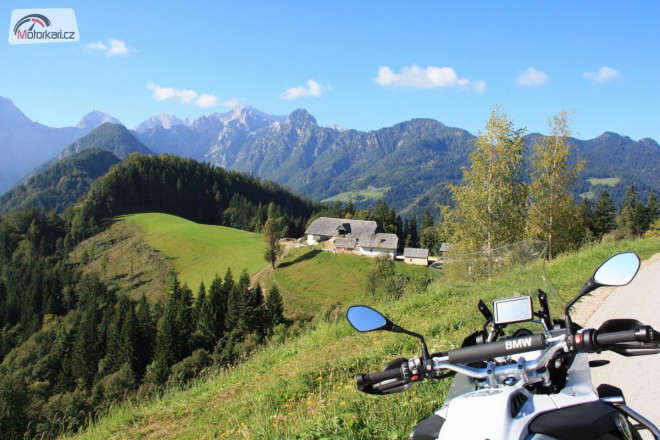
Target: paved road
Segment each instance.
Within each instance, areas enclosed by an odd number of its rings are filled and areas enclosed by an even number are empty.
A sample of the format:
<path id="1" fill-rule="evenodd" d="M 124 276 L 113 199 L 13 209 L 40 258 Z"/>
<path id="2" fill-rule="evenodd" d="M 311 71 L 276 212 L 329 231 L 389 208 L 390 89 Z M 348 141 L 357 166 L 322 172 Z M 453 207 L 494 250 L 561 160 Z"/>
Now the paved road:
<path id="1" fill-rule="evenodd" d="M 623 390 L 628 405 L 660 427 L 660 354 L 640 357 L 624 357 L 608 351 L 597 355 L 591 355 L 589 359 L 606 359 L 612 362 L 608 365 L 591 370 L 594 385 L 607 383 L 617 386 Z M 598 328 L 606 319 L 625 318 L 633 318 L 660 330 L 660 260 L 640 269 L 636 278 L 627 286 L 616 288 L 602 305 L 596 310 L 587 323 L 587 327 Z M 599 295 L 597 290 L 593 295 Z"/>

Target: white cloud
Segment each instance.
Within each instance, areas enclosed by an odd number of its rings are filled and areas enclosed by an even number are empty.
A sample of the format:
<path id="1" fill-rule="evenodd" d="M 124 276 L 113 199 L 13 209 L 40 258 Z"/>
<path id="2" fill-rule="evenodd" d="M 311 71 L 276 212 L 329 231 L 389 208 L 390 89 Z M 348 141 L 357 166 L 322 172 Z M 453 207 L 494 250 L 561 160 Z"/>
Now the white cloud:
<path id="1" fill-rule="evenodd" d="M 424 68 L 413 64 L 411 67 L 403 67 L 400 74 L 393 72 L 390 67 L 384 66 L 379 67 L 378 77 L 373 78 L 375 82 L 384 87 L 396 87 L 416 89 L 447 88 L 454 88 L 464 90 L 473 90 L 477 92 L 482 92 L 486 89 L 486 84 L 483 80 L 477 81 L 473 81 L 467 78 L 460 78 L 452 67 L 439 67 L 431 66 Z"/>
<path id="2" fill-rule="evenodd" d="M 217 105 L 218 105 L 219 99 L 215 95 L 209 94 L 201 94 L 195 101 L 195 105 L 199 107 L 213 107 Z"/>
<path id="3" fill-rule="evenodd" d="M 236 98 L 233 98 L 226 101 L 221 102 L 220 105 L 227 108 L 232 108 L 239 107 L 243 105 L 242 101 Z"/>
<path id="4" fill-rule="evenodd" d="M 110 37 L 108 40 L 110 46 L 105 55 L 109 57 L 126 55 L 130 52 L 124 41 L 115 39 Z"/>
<path id="5" fill-rule="evenodd" d="M 86 44 L 85 49 L 90 53 L 101 53 L 108 57 L 123 56 L 128 55 L 131 51 L 135 51 L 135 49 L 129 49 L 126 45 L 124 41 L 112 38 L 107 39 L 107 44 L 101 41 Z"/>
<path id="6" fill-rule="evenodd" d="M 307 87 L 303 86 L 291 87 L 286 90 L 280 94 L 281 99 L 285 99 L 289 100 L 310 97 L 318 97 L 322 96 L 326 92 L 332 90 L 331 84 L 323 85 L 319 84 L 316 80 L 311 79 L 306 82 Z"/>
<path id="7" fill-rule="evenodd" d="M 597 72 L 586 72 L 582 75 L 596 84 L 603 84 L 614 80 L 620 78 L 621 74 L 618 70 L 606 66 L 602 66 Z"/>
<path id="8" fill-rule="evenodd" d="M 521 86 L 526 87 L 535 87 L 545 85 L 550 82 L 550 78 L 545 72 L 538 70 L 533 67 L 530 67 L 521 74 L 516 78 L 516 83 Z"/>
<path id="9" fill-rule="evenodd" d="M 192 103 L 196 106 L 205 108 L 217 106 L 219 103 L 219 98 L 214 95 L 206 93 L 200 94 L 193 90 L 187 89 L 177 89 L 169 87 L 163 87 L 150 83 L 146 85 L 148 89 L 153 91 L 153 98 L 157 101 L 174 100 L 186 104 Z M 226 106 L 226 102 L 221 104 Z"/>

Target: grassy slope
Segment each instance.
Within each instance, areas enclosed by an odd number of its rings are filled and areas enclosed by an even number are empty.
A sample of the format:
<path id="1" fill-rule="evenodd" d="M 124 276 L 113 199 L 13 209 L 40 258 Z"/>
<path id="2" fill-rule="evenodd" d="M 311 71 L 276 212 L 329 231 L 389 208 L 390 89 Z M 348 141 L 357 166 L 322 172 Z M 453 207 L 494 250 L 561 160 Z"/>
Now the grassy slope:
<path id="1" fill-rule="evenodd" d="M 95 439 L 174 438 L 192 439 L 211 438 L 344 438 L 349 439 L 406 438 L 414 425 L 440 406 L 450 381 L 417 384 L 406 393 L 388 396 L 369 396 L 356 391 L 351 380 L 356 372 L 374 371 L 393 358 L 418 354 L 419 348 L 414 339 L 400 335 L 381 333 L 359 334 L 351 330 L 341 316 L 334 322 L 319 321 L 303 335 L 282 345 L 266 347 L 242 365 L 228 371 L 213 374 L 184 391 L 170 391 L 161 399 L 122 405 L 77 438 Z M 464 336 L 481 327 L 481 321 L 476 310 L 477 294 L 447 291 L 439 282 L 433 284 L 424 292 L 410 294 L 399 301 L 379 304 L 378 308 L 398 324 L 426 335 L 431 351 L 447 350 L 458 345 Z M 602 245 L 571 256 L 561 257 L 549 264 L 548 273 L 564 296 L 572 296 L 603 259 L 615 252 L 634 248 L 644 259 L 660 251 L 660 238 Z"/>
<path id="2" fill-rule="evenodd" d="M 116 221 L 108 229 L 80 244 L 71 254 L 71 258 L 75 261 L 81 261 L 83 252 L 88 254 L 88 263 L 84 267 L 83 271 L 99 273 L 104 281 L 109 285 L 116 288 L 118 292 L 126 294 L 134 300 L 138 300 L 143 293 L 151 300 L 162 298 L 166 295 L 171 276 L 174 269 L 171 259 L 146 244 L 144 233 L 139 226 L 130 222 Z"/>
<path id="3" fill-rule="evenodd" d="M 172 215 L 155 213 L 146 213 L 121 217 L 123 221 L 137 225 L 144 230 L 146 243 L 151 247 L 158 250 L 171 259 L 179 275 L 179 278 L 196 292 L 202 280 L 208 286 L 217 274 L 223 277 L 229 266 L 236 277 L 245 269 L 251 274 L 256 272 L 267 264 L 263 257 L 265 246 L 261 235 L 221 226 L 198 224 Z"/>
<path id="4" fill-rule="evenodd" d="M 389 187 L 384 189 L 376 189 L 358 190 L 350 191 L 338 194 L 332 197 L 322 200 L 323 203 L 333 203 L 339 201 L 339 202 L 348 203 L 349 201 L 358 202 L 373 200 L 377 200 L 382 199 L 385 193 Z"/>
<path id="5" fill-rule="evenodd" d="M 619 182 L 620 182 L 620 178 L 614 177 L 610 177 L 612 178 L 593 178 L 587 179 L 591 185 L 604 185 L 608 186 L 613 187 Z"/>
<path id="6" fill-rule="evenodd" d="M 275 283 L 283 297 L 287 314 L 292 317 L 308 317 L 313 316 L 322 308 L 338 304 L 345 305 L 369 301 L 364 292 L 368 274 L 374 264 L 372 259 L 354 255 L 343 255 L 307 248 L 298 248 L 292 251 L 265 282 L 268 287 Z M 399 263 L 395 266 L 399 272 L 412 276 L 426 276 L 426 268 Z"/>

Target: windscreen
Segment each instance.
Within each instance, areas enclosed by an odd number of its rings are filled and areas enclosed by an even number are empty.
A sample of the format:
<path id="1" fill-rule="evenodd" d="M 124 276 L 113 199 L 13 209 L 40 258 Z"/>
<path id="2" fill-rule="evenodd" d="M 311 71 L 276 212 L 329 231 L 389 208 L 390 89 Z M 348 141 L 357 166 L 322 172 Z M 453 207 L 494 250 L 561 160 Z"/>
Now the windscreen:
<path id="1" fill-rule="evenodd" d="M 556 318 L 563 309 L 565 303 L 549 279 L 545 271 L 545 262 L 547 250 L 547 242 L 539 240 L 530 239 L 486 251 L 462 254 L 454 252 L 448 252 L 437 262 L 429 267 L 446 282 L 456 289 L 478 290 L 483 300 L 489 302 L 495 299 L 506 298 L 518 296 L 530 296 L 538 308 L 538 293 L 539 289 L 547 294 L 551 311 Z"/>

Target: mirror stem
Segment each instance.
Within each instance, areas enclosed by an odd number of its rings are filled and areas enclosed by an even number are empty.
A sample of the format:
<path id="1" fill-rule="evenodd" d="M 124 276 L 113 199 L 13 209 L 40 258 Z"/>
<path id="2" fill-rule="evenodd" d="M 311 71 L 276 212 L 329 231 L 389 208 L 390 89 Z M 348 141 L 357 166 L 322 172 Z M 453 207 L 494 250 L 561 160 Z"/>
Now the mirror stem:
<path id="1" fill-rule="evenodd" d="M 564 310 L 566 331 L 566 335 L 572 336 L 573 332 L 573 324 L 569 312 L 571 307 L 582 297 L 588 294 L 600 286 L 592 278 L 586 283 L 584 285 L 578 294 L 571 301 L 567 303 Z"/>
<path id="2" fill-rule="evenodd" d="M 423 336 L 417 333 L 413 332 L 407 330 L 402 328 L 395 324 L 394 323 L 390 331 L 398 333 L 401 333 L 416 337 L 416 338 L 420 339 L 421 343 L 423 359 L 426 360 L 430 359 L 430 355 L 426 344 Z"/>

